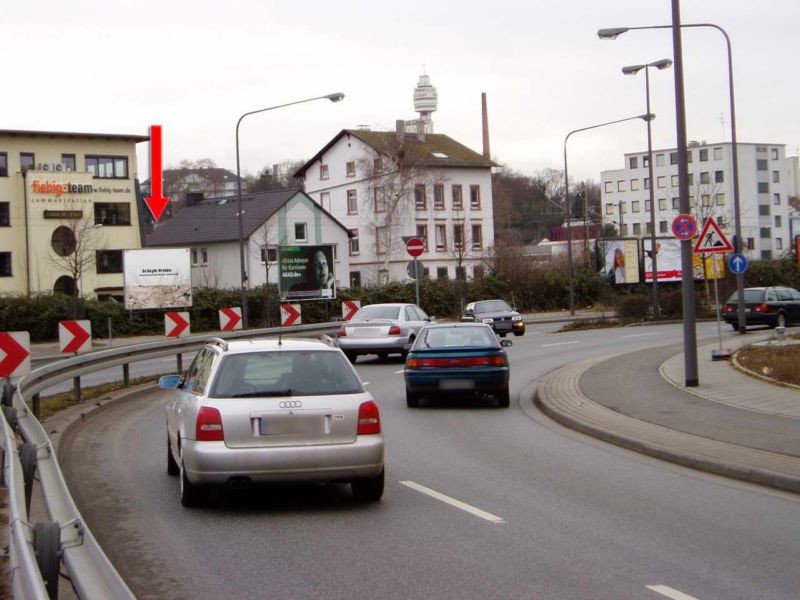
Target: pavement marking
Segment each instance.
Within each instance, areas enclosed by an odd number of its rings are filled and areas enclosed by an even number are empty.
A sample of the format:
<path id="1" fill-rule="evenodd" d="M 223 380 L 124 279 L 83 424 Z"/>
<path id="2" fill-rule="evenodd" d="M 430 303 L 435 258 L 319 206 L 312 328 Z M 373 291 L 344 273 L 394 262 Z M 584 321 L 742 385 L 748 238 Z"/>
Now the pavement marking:
<path id="1" fill-rule="evenodd" d="M 633 338 L 640 337 L 649 336 L 662 335 L 658 332 L 652 332 L 650 333 L 634 334 L 621 336 L 621 338 Z"/>
<path id="2" fill-rule="evenodd" d="M 402 370 L 395 371 L 394 374 L 400 374 L 404 373 L 404 369 L 400 369 Z"/>
<path id="3" fill-rule="evenodd" d="M 576 344 L 579 342 L 577 341 L 569 341 L 567 342 L 563 342 L 550 344 L 546 344 L 539 346 L 542 347 L 550 347 L 564 345 Z"/>
<path id="4" fill-rule="evenodd" d="M 460 501 L 436 491 L 411 481 L 400 481 L 399 483 L 459 509 L 496 524 L 507 522 L 502 518 Z"/>
<path id="5" fill-rule="evenodd" d="M 683 593 L 667 586 L 661 585 L 647 585 L 646 588 L 656 592 L 674 600 L 698 600 L 697 598 Z"/>

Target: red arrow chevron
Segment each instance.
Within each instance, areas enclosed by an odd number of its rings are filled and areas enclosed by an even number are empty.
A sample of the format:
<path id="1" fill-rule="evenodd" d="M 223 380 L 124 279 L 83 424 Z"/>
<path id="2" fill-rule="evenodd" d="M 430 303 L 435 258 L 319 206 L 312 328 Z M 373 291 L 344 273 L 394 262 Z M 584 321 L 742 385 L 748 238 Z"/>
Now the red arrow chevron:
<path id="1" fill-rule="evenodd" d="M 343 300 L 343 320 L 346 321 L 350 320 L 358 309 L 359 309 L 359 305 L 353 301 L 347 300 Z"/>
<path id="2" fill-rule="evenodd" d="M 26 360 L 30 352 L 7 332 L 2 332 L 0 335 L 0 351 L 4 352 L 5 356 L 0 363 L 0 377 L 12 377 L 16 369 Z"/>
<path id="3" fill-rule="evenodd" d="M 300 320 L 301 314 L 298 310 L 295 309 L 293 305 L 289 304 L 282 304 L 281 307 L 282 315 L 284 319 L 282 323 L 283 326 L 287 326 L 295 324 L 295 322 Z"/>
<path id="4" fill-rule="evenodd" d="M 143 199 L 155 220 L 159 220 L 164 210 L 169 202 L 169 197 L 163 197 L 163 191 L 162 150 L 161 125 L 152 125 L 150 128 L 150 167 L 151 195 Z"/>
<path id="5" fill-rule="evenodd" d="M 61 351 L 64 353 L 70 353 L 79 352 L 85 342 L 89 339 L 90 335 L 77 321 L 63 321 L 59 323 L 73 336 L 73 339 L 66 344 Z"/>
<path id="6" fill-rule="evenodd" d="M 230 331 L 236 329 L 236 325 L 240 322 L 242 318 L 238 312 L 232 308 L 226 307 L 219 310 L 228 318 L 228 321 L 222 328 L 223 331 Z"/>
<path id="7" fill-rule="evenodd" d="M 182 332 L 189 326 L 189 322 L 185 319 L 177 312 L 168 312 L 164 315 L 174 322 L 175 326 L 170 330 L 166 333 L 166 337 L 179 337 Z"/>

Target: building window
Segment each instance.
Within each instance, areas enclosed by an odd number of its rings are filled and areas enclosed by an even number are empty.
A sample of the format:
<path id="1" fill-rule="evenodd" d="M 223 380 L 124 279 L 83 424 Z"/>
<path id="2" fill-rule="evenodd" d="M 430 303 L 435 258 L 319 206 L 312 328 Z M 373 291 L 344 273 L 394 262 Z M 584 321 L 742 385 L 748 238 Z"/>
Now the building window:
<path id="1" fill-rule="evenodd" d="M 667 233 L 668 231 L 668 225 L 667 221 L 663 220 L 659 221 L 659 233 Z"/>
<path id="2" fill-rule="evenodd" d="M 657 154 L 656 157 L 656 166 L 664 166 L 665 164 L 665 154 Z"/>
<path id="3" fill-rule="evenodd" d="M 643 156 L 642 159 L 642 167 L 645 168 L 649 167 L 649 156 Z"/>
<path id="4" fill-rule="evenodd" d="M 0 176 L 4 177 L 8 177 L 8 162 L 7 153 L 3 152 L 0 152 Z"/>
<path id="5" fill-rule="evenodd" d="M 424 243 L 424 251 L 427 252 L 428 250 L 428 228 L 426 224 L 416 224 L 416 236 L 422 239 Z"/>
<path id="6" fill-rule="evenodd" d="M 612 214 L 614 213 L 615 205 L 612 203 L 606 203 L 606 214 Z"/>
<path id="7" fill-rule="evenodd" d="M 693 161 L 693 154 L 691 150 L 687 150 L 687 163 L 692 163 Z"/>
<path id="8" fill-rule="evenodd" d="M 448 271 L 448 267 L 437 267 L 437 279 L 448 279 L 449 277 Z"/>
<path id="9" fill-rule="evenodd" d="M 681 209 L 680 208 L 680 201 L 679 197 L 673 197 L 672 200 L 672 209 L 677 210 Z"/>
<path id="10" fill-rule="evenodd" d="M 719 193 L 715 195 L 715 204 L 718 206 L 724 206 L 726 202 L 725 194 L 723 193 Z"/>
<path id="11" fill-rule="evenodd" d="M 460 250 L 464 248 L 464 224 L 454 224 L 453 229 L 453 240 L 454 248 Z"/>
<path id="12" fill-rule="evenodd" d="M 385 254 L 388 250 L 388 226 L 379 226 L 381 227 L 376 227 L 375 232 L 376 254 Z"/>
<path id="13" fill-rule="evenodd" d="M 426 189 L 424 184 L 416 184 L 414 188 L 415 200 L 415 210 L 426 210 L 427 206 L 426 199 Z"/>
<path id="14" fill-rule="evenodd" d="M 702 162 L 707 162 L 708 160 L 708 149 L 700 149 L 699 152 L 699 161 Z"/>
<path id="15" fill-rule="evenodd" d="M 713 154 L 714 160 L 721 160 L 722 158 L 722 147 L 716 147 L 714 148 L 713 149 Z"/>
<path id="16" fill-rule="evenodd" d="M 456 280 L 462 281 L 466 281 L 466 267 L 464 266 L 456 266 L 455 269 L 455 274 Z"/>
<path id="17" fill-rule="evenodd" d="M 762 250 L 761 253 L 761 259 L 764 260 L 770 260 L 772 257 L 772 251 L 770 250 Z"/>
<path id="18" fill-rule="evenodd" d="M 779 238 L 775 238 L 775 242 L 776 250 L 783 250 L 783 243 L 782 238 L 778 237 Z"/>
<path id="19" fill-rule="evenodd" d="M 191 258 L 192 266 L 200 266 L 208 264 L 208 253 L 207 248 L 191 248 Z"/>
<path id="20" fill-rule="evenodd" d="M 384 285 L 388 284 L 389 280 L 389 271 L 386 269 L 380 269 L 378 273 L 378 281 L 379 285 Z"/>
<path id="21" fill-rule="evenodd" d="M 35 164 L 35 157 L 34 153 L 20 153 L 20 163 L 21 171 L 25 172 L 30 169 L 33 169 Z"/>
<path id="22" fill-rule="evenodd" d="M 444 192 L 444 184 L 434 184 L 433 188 L 434 196 L 434 209 L 439 210 L 445 209 Z"/>
<path id="23" fill-rule="evenodd" d="M 306 223 L 295 223 L 294 228 L 294 238 L 296 242 L 302 242 L 307 241 L 307 232 Z"/>
<path id="24" fill-rule="evenodd" d="M 688 186 L 690 186 L 690 187 L 694 185 L 694 174 L 692 173 L 688 173 Z"/>
<path id="25" fill-rule="evenodd" d="M 754 238 L 749 237 L 747 240 L 746 245 L 746 249 L 751 250 L 753 250 L 755 246 Z"/>
<path id="26" fill-rule="evenodd" d="M 666 198 L 662 198 L 658 199 L 658 209 L 659 211 L 663 211 L 667 210 L 667 202 Z"/>
<path id="27" fill-rule="evenodd" d="M 329 212 L 331 211 L 332 207 L 331 208 L 330 193 L 328 192 L 321 192 L 320 197 L 320 203 L 321 207 Z"/>
<path id="28" fill-rule="evenodd" d="M 349 161 L 347 162 L 346 163 L 346 177 L 355 177 L 356 173 L 356 168 L 355 161 Z"/>
<path id="29" fill-rule="evenodd" d="M 650 212 L 651 210 L 651 203 L 649 199 L 647 200 L 645 200 L 645 211 Z"/>
<path id="30" fill-rule="evenodd" d="M 347 214 L 358 214 L 357 190 L 354 189 L 350 189 L 346 191 L 347 197 Z"/>
<path id="31" fill-rule="evenodd" d="M 773 196 L 773 204 L 775 205 L 779 205 L 781 204 L 781 200 L 780 195 L 779 193 L 774 193 Z"/>
<path id="32" fill-rule="evenodd" d="M 630 180 L 630 190 L 633 191 L 638 191 L 639 189 L 639 180 L 637 179 L 634 179 Z"/>
<path id="33" fill-rule="evenodd" d="M 709 172 L 701 172 L 700 175 L 700 183 L 703 184 L 709 184 L 710 182 Z"/>
<path id="34" fill-rule="evenodd" d="M 674 187 L 678 187 L 679 185 L 679 176 L 677 175 L 671 175 L 671 186 Z"/>
<path id="35" fill-rule="evenodd" d="M 96 253 L 96 272 L 99 274 L 114 273 L 122 273 L 122 250 L 98 250 Z"/>
<path id="36" fill-rule="evenodd" d="M 634 223 L 633 226 L 633 234 L 636 235 L 640 235 L 641 233 L 641 224 L 639 223 Z"/>
<path id="37" fill-rule="evenodd" d="M 772 148 L 771 151 L 771 157 L 773 160 L 777 160 L 779 158 L 778 149 L 779 148 Z"/>
<path id="38" fill-rule="evenodd" d="M 779 228 L 782 226 L 782 220 L 780 215 L 775 215 L 774 218 L 774 227 Z"/>
<path id="39" fill-rule="evenodd" d="M 472 210 L 477 210 L 481 209 L 480 185 L 470 185 L 470 206 Z"/>
<path id="40" fill-rule="evenodd" d="M 631 211 L 632 213 L 636 213 L 640 212 L 640 201 L 632 201 L 631 204 Z"/>
<path id="41" fill-rule="evenodd" d="M 131 224 L 130 213 L 130 207 L 129 203 L 94 203 L 94 220 L 96 224 L 107 226 L 126 226 Z"/>
<path id="42" fill-rule="evenodd" d="M 473 279 L 480 279 L 484 277 L 484 270 L 483 266 L 479 265 L 474 265 L 473 268 Z"/>
<path id="43" fill-rule="evenodd" d="M 376 173 L 380 173 L 383 169 L 383 165 L 382 160 L 381 158 L 376 158 L 374 159 L 373 160 L 373 169 Z"/>
<path id="44" fill-rule="evenodd" d="M 633 156 L 629 158 L 629 167 L 630 169 L 634 169 L 638 168 L 638 157 L 634 156 Z"/>
<path id="45" fill-rule="evenodd" d="M 657 177 L 657 187 L 660 188 L 665 188 L 666 186 L 666 177 L 664 176 L 661 176 Z"/>
<path id="46" fill-rule="evenodd" d="M 604 184 L 605 193 L 613 193 L 613 182 L 611 181 L 606 181 Z"/>
<path id="47" fill-rule="evenodd" d="M 349 251 L 350 255 L 357 255 L 360 253 L 359 242 L 359 232 L 357 228 L 350 230 L 351 236 L 349 239 Z"/>
<path id="48" fill-rule="evenodd" d="M 625 202 L 620 202 L 619 205 L 619 210 L 620 214 L 627 214 L 627 203 Z"/>
<path id="49" fill-rule="evenodd" d="M 473 250 L 480 250 L 483 248 L 482 239 L 482 225 L 478 224 L 471 226 L 471 244 Z"/>
<path id="50" fill-rule="evenodd" d="M 325 180 L 329 179 L 329 166 L 325 164 L 320 164 L 320 171 L 319 176 L 320 180 Z"/>
<path id="51" fill-rule="evenodd" d="M 652 227 L 650 222 L 649 221 L 644 225 L 646 225 L 645 229 L 647 234 L 652 234 Z"/>
<path id="52" fill-rule="evenodd" d="M 435 235 L 436 251 L 442 252 L 447 250 L 446 227 L 444 224 L 436 224 L 435 227 Z"/>
<path id="53" fill-rule="evenodd" d="M 677 165 L 678 163 L 678 156 L 677 152 L 672 152 L 674 153 L 670 153 L 670 164 L 673 165 Z"/>
<path id="54" fill-rule="evenodd" d="M 761 239 L 767 239 L 771 238 L 771 228 L 767 227 L 761 227 L 759 230 L 759 235 Z"/>
<path id="55" fill-rule="evenodd" d="M 617 183 L 617 191 L 622 192 L 626 191 L 626 181 L 624 180 L 618 180 Z"/>
<path id="56" fill-rule="evenodd" d="M 704 207 L 711 207 L 712 205 L 711 200 L 711 196 L 708 194 L 704 194 L 702 195 L 701 196 L 701 206 Z"/>
<path id="57" fill-rule="evenodd" d="M 10 203 L 6 202 L 0 202 L 0 226 L 6 227 L 10 225 Z"/>
<path id="58" fill-rule="evenodd" d="M 620 235 L 622 236 L 626 236 L 627 234 L 627 224 L 621 224 L 620 227 Z"/>
<path id="59" fill-rule="evenodd" d="M 724 183 L 724 172 L 720 170 L 721 171 L 715 171 L 715 183 Z"/>
<path id="60" fill-rule="evenodd" d="M 760 171 L 767 171 L 768 169 L 768 163 L 767 159 L 757 159 L 757 170 Z"/>
<path id="61" fill-rule="evenodd" d="M 776 170 L 772 172 L 772 182 L 774 183 L 778 183 L 780 182 L 780 178 L 779 171 Z"/>
<path id="62" fill-rule="evenodd" d="M 353 288 L 361 288 L 361 276 L 359 271 L 352 271 L 349 273 L 350 287 Z"/>
<path id="63" fill-rule="evenodd" d="M 277 261 L 277 247 L 268 246 L 262 246 L 260 249 L 260 258 L 262 264 L 275 264 Z"/>
<path id="64" fill-rule="evenodd" d="M 644 178 L 644 188 L 645 190 L 649 190 L 650 188 L 650 179 L 648 178 Z"/>
<path id="65" fill-rule="evenodd" d="M 452 185 L 452 208 L 455 210 L 463 210 L 463 204 L 462 185 Z"/>
<path id="66" fill-rule="evenodd" d="M 0 277 L 12 277 L 12 265 L 11 260 L 12 252 L 0 252 Z"/>
<path id="67" fill-rule="evenodd" d="M 65 171 L 76 171 L 76 155 L 72 154 L 61 154 L 61 165 Z"/>
<path id="68" fill-rule="evenodd" d="M 758 193 L 769 193 L 769 182 L 758 182 Z"/>
<path id="69" fill-rule="evenodd" d="M 385 199 L 382 188 L 378 187 L 373 188 L 373 198 L 374 212 L 386 212 L 386 204 Z"/>
<path id="70" fill-rule="evenodd" d="M 128 177 L 128 157 L 87 155 L 86 158 L 86 169 L 93 177 L 100 178 L 109 178 L 122 179 Z"/>

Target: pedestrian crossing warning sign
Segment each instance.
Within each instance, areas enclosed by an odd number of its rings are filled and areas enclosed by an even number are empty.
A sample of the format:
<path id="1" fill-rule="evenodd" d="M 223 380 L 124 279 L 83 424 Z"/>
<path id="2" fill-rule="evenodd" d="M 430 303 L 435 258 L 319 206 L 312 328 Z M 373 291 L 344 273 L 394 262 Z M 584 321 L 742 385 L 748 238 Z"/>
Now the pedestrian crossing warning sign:
<path id="1" fill-rule="evenodd" d="M 722 232 L 715 220 L 709 217 L 705 223 L 698 239 L 694 247 L 694 253 L 708 253 L 732 251 L 733 248 L 730 242 Z"/>

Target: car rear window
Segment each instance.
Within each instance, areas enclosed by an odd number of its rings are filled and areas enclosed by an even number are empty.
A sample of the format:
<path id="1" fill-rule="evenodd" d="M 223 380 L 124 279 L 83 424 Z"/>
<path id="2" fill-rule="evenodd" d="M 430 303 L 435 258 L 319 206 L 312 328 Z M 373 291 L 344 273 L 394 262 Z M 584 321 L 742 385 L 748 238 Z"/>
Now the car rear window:
<path id="1" fill-rule="evenodd" d="M 352 320 L 375 319 L 398 319 L 400 307 L 390 306 L 365 306 L 358 310 Z"/>
<path id="2" fill-rule="evenodd" d="M 764 296 L 764 290 L 760 289 L 744 289 L 744 303 L 757 303 L 761 302 Z M 738 292 L 734 292 L 730 297 L 727 302 L 729 304 L 738 303 Z"/>
<path id="3" fill-rule="evenodd" d="M 494 300 L 492 301 L 480 302 L 476 303 L 474 311 L 475 313 L 500 312 L 512 310 L 506 302 L 502 300 Z"/>
<path id="4" fill-rule="evenodd" d="M 422 347 L 437 348 L 460 347 L 474 347 L 497 346 L 497 340 L 495 335 L 489 328 L 483 327 L 454 327 L 450 328 L 436 328 L 425 331 L 423 340 L 420 343 Z"/>
<path id="5" fill-rule="evenodd" d="M 221 398 L 298 395 L 322 395 L 359 393 L 363 391 L 362 384 L 340 351 L 280 351 L 233 354 L 224 358 L 216 374 L 210 397 Z"/>

